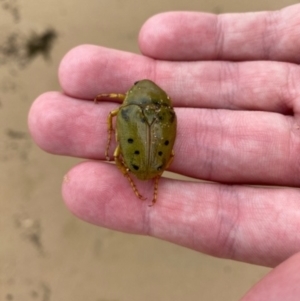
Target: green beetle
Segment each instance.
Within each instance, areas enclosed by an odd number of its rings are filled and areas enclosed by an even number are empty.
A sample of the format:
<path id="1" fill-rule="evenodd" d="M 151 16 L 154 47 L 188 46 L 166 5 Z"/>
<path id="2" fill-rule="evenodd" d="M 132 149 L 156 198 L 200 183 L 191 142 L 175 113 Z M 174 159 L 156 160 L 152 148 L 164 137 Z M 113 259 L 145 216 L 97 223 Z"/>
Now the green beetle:
<path id="1" fill-rule="evenodd" d="M 133 87 L 125 94 L 100 94 L 95 98 L 95 102 L 106 99 L 119 99 L 123 101 L 122 105 L 117 109 L 110 112 L 107 122 L 108 126 L 108 139 L 105 154 L 107 160 L 110 159 L 108 155 L 113 127 L 113 117 L 116 117 L 116 140 L 118 144 L 114 154 L 114 159 L 117 166 L 130 182 L 133 190 L 139 199 L 145 199 L 138 191 L 134 182 L 129 173 L 134 174 L 139 180 L 154 180 L 154 189 L 152 205 L 156 202 L 158 191 L 158 182 L 164 170 L 169 167 L 174 157 L 173 146 L 175 141 L 177 121 L 170 97 L 158 86 L 150 80 L 145 79 L 135 83 Z"/>

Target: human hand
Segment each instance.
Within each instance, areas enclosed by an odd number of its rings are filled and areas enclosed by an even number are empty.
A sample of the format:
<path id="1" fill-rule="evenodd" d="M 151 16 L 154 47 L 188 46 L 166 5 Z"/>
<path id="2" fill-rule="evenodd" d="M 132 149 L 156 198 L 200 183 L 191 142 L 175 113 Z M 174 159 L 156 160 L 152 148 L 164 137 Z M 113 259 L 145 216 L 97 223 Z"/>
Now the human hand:
<path id="1" fill-rule="evenodd" d="M 80 218 L 97 225 L 121 231 L 154 236 L 215 256 L 268 266 L 275 266 L 300 250 L 300 212 L 299 173 L 300 125 L 299 46 L 300 6 L 296 5 L 276 12 L 218 15 L 177 12 L 158 15 L 147 21 L 140 32 L 139 43 L 144 56 L 95 46 L 80 46 L 70 51 L 61 62 L 59 77 L 63 92 L 51 92 L 41 95 L 32 106 L 29 117 L 29 126 L 33 137 L 40 147 L 51 153 L 99 160 L 103 160 L 107 137 L 106 119 L 108 114 L 118 104 L 102 102 L 96 105 L 91 101 L 99 93 L 124 93 L 137 80 L 148 78 L 160 85 L 172 98 L 178 120 L 178 132 L 175 147 L 175 158 L 169 170 L 188 176 L 218 183 L 203 183 L 165 179 L 160 180 L 157 204 L 150 208 L 136 197 L 126 179 L 114 165 L 99 161 L 84 162 L 73 168 L 67 175 L 63 184 L 63 195 L 68 208 Z M 150 191 L 148 198 L 152 195 L 152 183 L 137 181 L 140 192 Z M 248 185 L 269 185 L 273 187 L 254 187 Z"/>

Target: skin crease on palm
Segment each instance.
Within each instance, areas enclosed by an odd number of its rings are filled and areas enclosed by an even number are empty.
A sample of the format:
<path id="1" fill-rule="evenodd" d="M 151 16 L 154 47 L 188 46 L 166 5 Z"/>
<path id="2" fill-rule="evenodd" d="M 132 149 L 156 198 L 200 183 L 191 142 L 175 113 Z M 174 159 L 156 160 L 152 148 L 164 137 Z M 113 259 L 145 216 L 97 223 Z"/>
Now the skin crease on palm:
<path id="1" fill-rule="evenodd" d="M 62 92 L 49 92 L 39 96 L 32 106 L 29 116 L 29 127 L 34 139 L 39 146 L 50 153 L 93 159 L 75 166 L 65 177 L 62 190 L 66 205 L 78 217 L 93 224 L 121 231 L 154 236 L 211 255 L 275 268 L 248 292 L 242 300 L 300 300 L 300 253 L 300 219 L 300 50 L 300 5 L 295 5 L 279 11 L 220 15 L 192 12 L 174 12 L 159 14 L 149 19 L 140 30 L 139 41 L 141 55 L 90 45 L 83 45 L 75 48 L 65 55 L 58 70 Z M 106 119 L 109 112 L 119 104 L 105 102 L 95 105 L 92 100 L 99 93 L 124 93 L 136 81 L 145 78 L 151 79 L 159 85 L 171 96 L 178 119 L 178 133 L 174 148 L 175 158 L 170 170 L 180 174 L 212 182 L 194 182 L 165 179 L 160 180 L 157 204 L 150 208 L 135 196 L 127 180 L 114 165 L 103 162 L 107 136 Z M 150 182 L 137 182 L 139 190 L 151 199 L 152 187 Z M 111 146 L 111 155 L 116 145 Z"/>

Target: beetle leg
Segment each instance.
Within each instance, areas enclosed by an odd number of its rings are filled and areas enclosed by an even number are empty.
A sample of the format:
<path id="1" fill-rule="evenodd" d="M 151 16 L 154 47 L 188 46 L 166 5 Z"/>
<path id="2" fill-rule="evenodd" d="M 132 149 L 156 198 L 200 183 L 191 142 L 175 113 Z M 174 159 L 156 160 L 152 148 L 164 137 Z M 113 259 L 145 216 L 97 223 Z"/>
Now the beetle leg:
<path id="1" fill-rule="evenodd" d="M 161 176 L 160 174 L 159 176 L 155 177 L 154 180 L 154 190 L 152 203 L 148 206 L 151 207 L 156 203 L 158 192 L 158 183 Z"/>
<path id="2" fill-rule="evenodd" d="M 105 157 L 108 162 L 110 159 L 109 155 L 108 154 L 110 146 L 112 133 L 113 129 L 113 125 L 112 120 L 117 114 L 119 110 L 120 109 L 116 109 L 116 110 L 111 111 L 108 116 L 107 120 L 107 124 L 108 138 L 105 153 Z"/>
<path id="3" fill-rule="evenodd" d="M 155 203 L 157 199 L 158 191 L 158 183 L 161 176 L 160 174 L 159 176 L 155 177 L 154 180 L 154 190 L 152 203 L 148 206 L 153 206 Z M 174 151 L 173 149 L 169 160 L 166 166 L 167 169 L 171 164 L 174 158 Z"/>
<path id="4" fill-rule="evenodd" d="M 118 145 L 114 152 L 114 154 L 113 154 L 116 165 L 121 171 L 123 175 L 125 175 L 129 172 L 128 171 L 126 167 L 120 158 L 121 152 L 120 146 Z"/>
<path id="5" fill-rule="evenodd" d="M 97 95 L 94 99 L 94 102 L 97 103 L 97 102 L 102 100 L 102 101 L 106 100 L 117 99 L 122 101 L 124 100 L 126 95 L 125 94 L 121 94 L 112 93 L 108 94 L 101 94 Z"/>
<path id="6" fill-rule="evenodd" d="M 134 182 L 130 176 L 129 174 L 129 170 L 124 164 L 120 158 L 121 150 L 119 145 L 118 145 L 114 153 L 114 158 L 116 165 L 121 171 L 123 174 L 128 180 L 134 192 L 139 199 L 144 200 L 146 199 L 139 193 L 139 192 Z"/>
<path id="7" fill-rule="evenodd" d="M 175 155 L 174 150 L 172 150 L 170 158 L 166 165 L 165 169 L 166 169 L 170 166 L 173 161 Z"/>
<path id="8" fill-rule="evenodd" d="M 119 110 L 117 109 L 110 112 L 107 120 L 108 130 L 108 139 L 105 154 L 106 160 L 109 161 L 110 159 L 109 155 L 108 154 L 111 141 L 111 136 L 113 129 L 112 120 L 117 114 Z M 96 103 L 102 100 L 102 101 L 106 100 L 117 99 L 123 101 L 125 101 L 124 100 L 126 96 L 125 94 L 120 94 L 113 93 L 109 94 L 101 94 L 97 95 L 94 99 L 95 104 Z"/>

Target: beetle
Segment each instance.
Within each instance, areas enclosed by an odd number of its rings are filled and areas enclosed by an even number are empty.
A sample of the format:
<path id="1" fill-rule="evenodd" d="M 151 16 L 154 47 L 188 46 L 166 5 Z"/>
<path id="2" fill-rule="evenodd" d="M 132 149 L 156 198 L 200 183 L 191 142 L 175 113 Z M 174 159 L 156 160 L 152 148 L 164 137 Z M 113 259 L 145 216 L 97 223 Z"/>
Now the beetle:
<path id="1" fill-rule="evenodd" d="M 136 81 L 126 94 L 100 94 L 95 97 L 95 102 L 102 100 L 110 100 L 117 99 L 122 101 L 120 107 L 110 112 L 107 119 L 108 133 L 108 138 L 105 153 L 106 160 L 110 160 L 109 153 L 111 138 L 113 130 L 113 118 L 116 117 L 115 135 L 116 135 L 117 146 L 114 152 L 114 159 L 117 166 L 129 181 L 134 192 L 139 199 L 143 199 L 130 175 L 130 173 L 140 180 L 148 180 L 153 179 L 154 183 L 154 191 L 151 206 L 156 202 L 158 193 L 158 183 L 161 176 L 165 169 L 169 167 L 173 159 L 174 155 L 173 147 L 176 136 L 177 120 L 170 97 L 158 85 L 147 79 Z"/>

